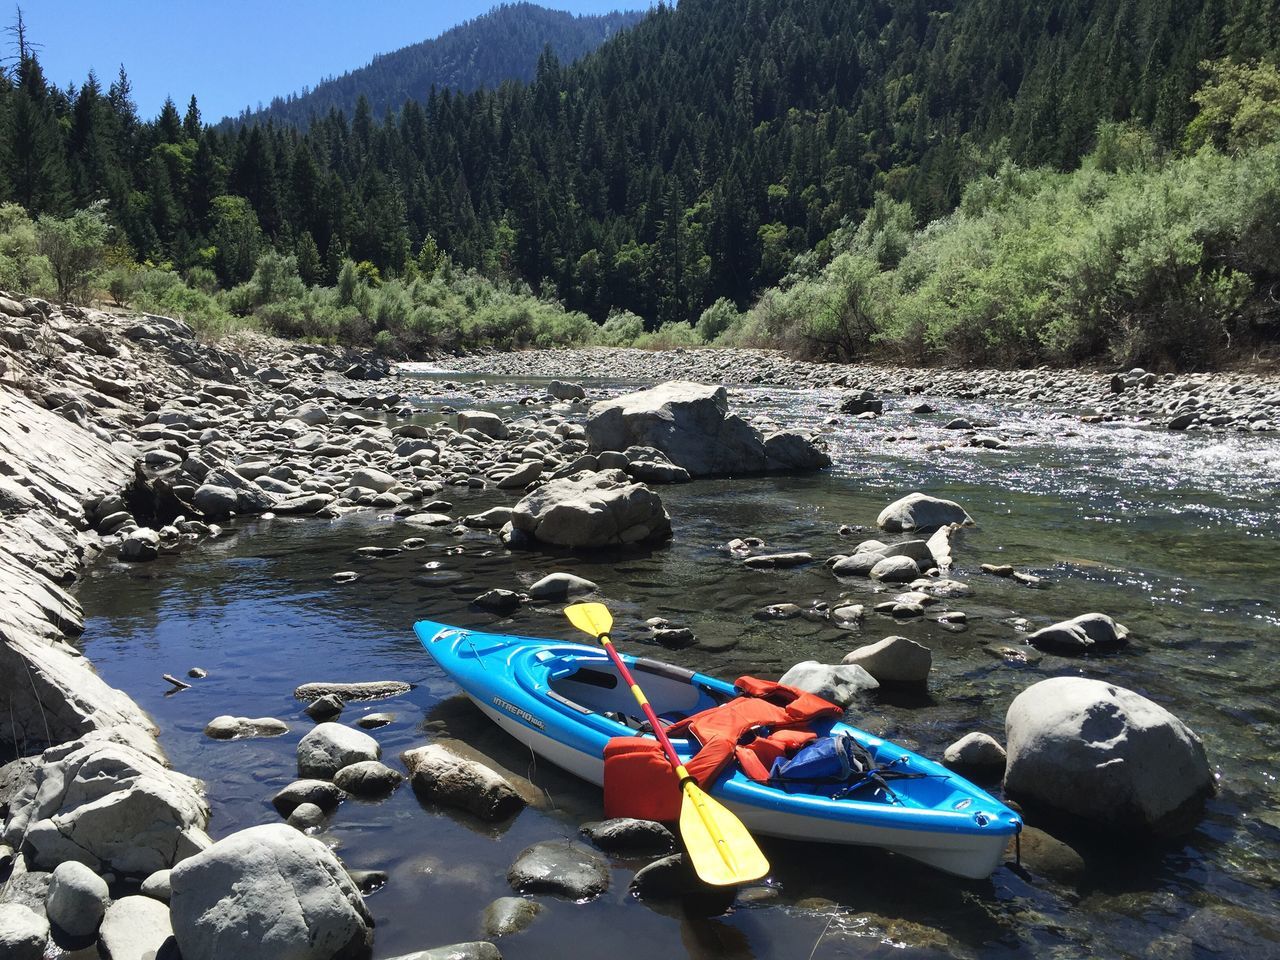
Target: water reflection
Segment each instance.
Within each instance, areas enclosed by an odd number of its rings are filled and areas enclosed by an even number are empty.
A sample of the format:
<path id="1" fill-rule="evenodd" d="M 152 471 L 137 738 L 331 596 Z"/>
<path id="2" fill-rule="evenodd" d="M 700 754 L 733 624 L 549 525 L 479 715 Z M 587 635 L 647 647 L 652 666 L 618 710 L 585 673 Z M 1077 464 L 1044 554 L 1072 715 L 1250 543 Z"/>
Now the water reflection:
<path id="1" fill-rule="evenodd" d="M 1063 413 L 934 400 L 941 413 L 920 417 L 893 408 L 881 420 L 825 422 L 835 410 L 835 393 L 772 388 L 733 391 L 746 414 L 819 429 L 831 445 L 836 466 L 813 477 L 702 481 L 661 491 L 678 535 L 666 548 L 582 556 L 552 553 L 506 554 L 488 533 L 413 528 L 373 513 L 329 521 L 279 519 L 234 527 L 214 545 L 138 568 L 100 564 L 80 592 L 90 618 L 83 643 L 108 682 L 125 688 L 156 717 L 175 765 L 208 781 L 216 836 L 276 818 L 268 798 L 293 778 L 295 741 L 311 726 L 291 692 L 300 682 L 400 678 L 418 684 L 403 698 L 348 707 L 344 723 L 364 712 L 394 712 L 395 722 L 372 732 L 392 766 L 400 752 L 435 738 L 463 742 L 509 771 L 529 794 L 531 809 L 496 827 L 420 803 L 406 784 L 382 802 L 345 802 L 322 834 L 353 867 L 387 869 L 391 882 L 371 897 L 379 957 L 475 938 L 483 906 L 509 891 L 504 871 L 524 845 L 553 837 L 576 837 L 579 823 L 602 816 L 600 792 L 534 758 L 466 703 L 423 653 L 409 627 L 419 617 L 538 635 L 572 636 L 556 605 L 525 607 L 506 620 L 469 609 L 470 599 L 492 586 L 520 590 L 547 573 L 561 569 L 596 581 L 616 614 L 620 646 L 730 677 L 746 672 L 775 675 L 801 659 L 836 660 L 854 646 L 896 633 L 921 641 L 935 653 L 928 695 L 880 694 L 857 711 L 859 724 L 934 756 L 962 733 L 981 729 L 1002 738 L 1004 710 L 1017 691 L 1045 676 L 1072 673 L 1111 678 L 1166 705 L 1200 733 L 1224 783 L 1201 828 L 1177 848 L 1117 849 L 1090 836 L 1074 837 L 1088 864 L 1082 889 L 1073 891 L 1003 869 L 983 884 L 962 883 L 878 851 L 764 841 L 775 868 L 771 890 L 749 892 L 729 914 L 713 919 L 634 899 L 626 890 L 637 863 L 614 859 L 612 889 L 588 905 L 543 898 L 548 908 L 528 930 L 500 942 L 507 958 L 794 957 L 898 956 L 907 943 L 915 956 L 1148 955 L 1161 935 L 1170 953 L 1215 928 L 1261 957 L 1280 940 L 1275 893 L 1280 814 L 1273 772 L 1280 749 L 1273 648 L 1279 618 L 1273 582 L 1280 560 L 1280 521 L 1275 486 L 1280 444 L 1274 437 L 1197 436 L 1078 422 Z M 872 605 L 887 594 L 867 581 L 837 582 L 820 561 L 871 534 L 839 535 L 842 523 L 870 528 L 884 504 L 913 489 L 943 493 L 963 503 L 980 522 L 960 539 L 955 573 L 975 594 L 948 604 L 969 614 L 967 630 L 952 633 L 930 620 L 899 621 L 873 614 L 855 630 L 806 620 L 758 622 L 751 613 L 768 603 L 848 600 Z M 1107 612 L 1134 629 L 1134 644 L 1121 654 L 1082 661 L 1044 655 L 1019 664 L 998 656 L 1031 628 L 1089 610 Z M 774 550 L 807 549 L 820 562 L 786 571 L 750 572 L 721 548 L 737 536 L 760 536 Z M 213 742 L 202 736 L 204 723 L 220 713 L 284 718 L 292 734 L 272 740 Z M 929 449 L 957 438 L 941 425 L 954 415 L 995 423 L 1009 450 Z M 683 650 L 655 649 L 643 621 L 655 615 L 693 629 L 698 644 Z M 513 502 L 507 493 L 449 488 L 455 516 Z M 980 573 L 982 562 L 1008 563 L 1046 578 L 1043 590 Z M 173 697 L 162 673 L 181 676 L 194 665 L 210 676 Z M 410 536 L 426 543 L 377 560 L 355 554 L 361 546 L 397 547 Z M 502 412 L 524 414 L 518 385 L 499 390 Z M 432 396 L 421 419 L 430 423 L 442 401 Z M 443 402 L 475 405 L 459 387 Z M 342 569 L 360 574 L 353 584 L 330 579 Z"/>

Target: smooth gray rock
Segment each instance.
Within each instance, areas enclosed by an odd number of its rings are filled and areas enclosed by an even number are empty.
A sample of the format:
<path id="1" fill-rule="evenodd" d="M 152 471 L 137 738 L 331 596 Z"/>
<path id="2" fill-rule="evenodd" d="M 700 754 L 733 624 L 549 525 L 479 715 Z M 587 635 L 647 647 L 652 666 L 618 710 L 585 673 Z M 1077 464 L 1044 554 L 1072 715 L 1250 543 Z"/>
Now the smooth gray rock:
<path id="1" fill-rule="evenodd" d="M 220 520 L 229 516 L 237 507 L 239 499 L 237 491 L 228 487 L 205 483 L 197 488 L 193 497 L 193 502 L 196 508 L 206 517 L 213 520 Z"/>
<path id="2" fill-rule="evenodd" d="M 69 861 L 58 865 L 52 872 L 46 909 L 50 922 L 72 937 L 85 937 L 94 933 L 101 923 L 109 901 L 109 891 L 107 883 L 87 866 L 76 861 Z"/>
<path id="3" fill-rule="evenodd" d="M 889 556 L 877 561 L 870 570 L 869 575 L 874 580 L 897 583 L 910 582 L 919 577 L 921 571 L 915 561 L 905 556 Z"/>
<path id="4" fill-rule="evenodd" d="M 974 521 L 960 505 L 952 501 L 937 498 L 917 492 L 913 492 L 886 507 L 878 516 L 877 523 L 880 528 L 890 532 L 918 531 L 922 533 L 931 531 L 948 524 L 971 525 Z"/>
<path id="5" fill-rule="evenodd" d="M 588 548 L 622 544 L 663 542 L 672 536 L 671 521 L 659 497 L 645 486 L 632 482 L 622 471 L 609 470 L 550 481 L 526 496 L 513 508 L 512 519 L 513 528 L 542 543 L 574 548 Z"/>
<path id="6" fill-rule="evenodd" d="M 367 956 L 372 945 L 372 919 L 356 886 L 328 847 L 282 823 L 240 830 L 173 868 L 171 910 L 174 931 L 184 960 L 335 960 Z"/>
<path id="7" fill-rule="evenodd" d="M 145 877 L 207 847 L 211 841 L 205 832 L 209 811 L 198 782 L 164 767 L 156 758 L 159 750 L 140 731 L 130 730 L 134 740 L 156 752 L 150 755 L 137 746 L 97 736 L 46 750 L 31 782 L 13 802 L 2 839 L 12 845 L 24 844 L 35 869 L 51 869 L 68 860 L 80 861 L 99 873 L 110 871 L 122 876 Z"/>
<path id="8" fill-rule="evenodd" d="M 343 698 L 333 693 L 328 693 L 312 701 L 304 709 L 304 713 L 318 723 L 335 720 L 341 715 L 345 707 L 345 702 Z"/>
<path id="9" fill-rule="evenodd" d="M 814 469 L 810 464 L 824 465 L 825 455 L 806 440 L 794 434 L 776 435 L 768 446 L 759 431 L 738 416 L 729 414 L 725 387 L 672 380 L 659 386 L 591 405 L 586 426 L 591 452 L 623 451 L 635 445 L 659 449 L 673 464 L 684 468 L 692 476 L 747 474 L 779 470 Z"/>
<path id="10" fill-rule="evenodd" d="M 901 636 L 889 636 L 878 642 L 857 648 L 843 658 L 842 663 L 861 666 L 881 684 L 919 685 L 927 681 L 932 665 L 931 651 L 921 644 Z"/>
<path id="11" fill-rule="evenodd" d="M 458 427 L 459 431 L 474 429 L 494 439 L 499 440 L 507 439 L 509 435 L 508 427 L 497 414 L 473 410 L 458 412 Z"/>
<path id="12" fill-rule="evenodd" d="M 1216 784 L 1200 740 L 1181 720 L 1143 696 L 1105 681 L 1076 677 L 1056 677 L 1034 684 L 1015 698 L 1006 715 L 1007 769 L 1004 782 L 1007 793 L 1119 830 L 1135 830 L 1160 834 L 1176 834 L 1189 828 L 1197 820 L 1204 799 L 1212 793 Z"/>
<path id="13" fill-rule="evenodd" d="M 580 901 L 593 898 L 608 889 L 610 880 L 608 866 L 600 856 L 582 844 L 563 840 L 535 842 L 520 853 L 507 872 L 507 881 L 516 891 L 534 893 L 550 893 Z"/>
<path id="14" fill-rule="evenodd" d="M 843 707 L 847 707 L 856 701 L 862 693 L 879 688 L 879 684 L 865 669 L 856 665 L 828 665 L 812 661 L 806 661 L 795 665 L 782 676 L 780 682 L 807 691 Z"/>
<path id="15" fill-rule="evenodd" d="M 7 960 L 42 960 L 50 931 L 48 919 L 21 903 L 0 903 L 0 956 Z"/>
<path id="16" fill-rule="evenodd" d="M 365 467 L 353 471 L 349 479 L 349 485 L 373 490 L 379 493 L 385 492 L 396 485 L 397 481 L 390 473 L 372 468 Z"/>
<path id="17" fill-rule="evenodd" d="M 569 597 L 590 593 L 598 589 L 597 584 L 587 579 L 563 572 L 556 572 L 547 575 L 536 582 L 529 588 L 529 594 L 532 599 L 542 601 L 552 601 L 563 600 Z"/>
<path id="18" fill-rule="evenodd" d="M 275 718 L 248 718 L 225 715 L 213 718 L 206 726 L 204 732 L 210 738 L 223 740 L 259 737 L 273 737 L 283 735 L 289 731 L 288 725 L 282 721 Z"/>
<path id="19" fill-rule="evenodd" d="M 585 399 L 585 390 L 580 384 L 563 381 L 557 379 L 550 382 L 547 386 L 546 391 L 548 395 L 557 400 L 564 400 Z"/>
<path id="20" fill-rule="evenodd" d="M 580 833 L 601 849 L 610 852 L 667 851 L 675 845 L 675 838 L 667 827 L 658 822 L 625 817 L 586 823 L 580 827 Z"/>
<path id="21" fill-rule="evenodd" d="M 935 564 L 935 558 L 926 540 L 921 539 L 913 539 L 891 544 L 885 546 L 881 551 L 886 558 L 897 557 L 907 557 L 914 561 L 922 570 L 927 569 Z"/>
<path id="22" fill-rule="evenodd" d="M 310 829 L 316 829 L 323 825 L 326 816 L 324 810 L 314 803 L 304 802 L 295 807 L 288 816 L 286 821 L 288 825 L 304 832 Z"/>
<path id="23" fill-rule="evenodd" d="M 465 810 L 484 820 L 492 822 L 503 820 L 523 809 L 527 802 L 502 775 L 479 762 L 458 756 L 441 745 L 433 744 L 402 753 L 401 759 L 410 772 L 410 782 L 416 794 L 421 798 Z"/>
<path id="24" fill-rule="evenodd" d="M 537 461 L 526 461 L 516 466 L 514 470 L 498 481 L 497 485 L 499 489 L 522 489 L 539 478 L 542 474 L 543 468 L 541 463 Z"/>
<path id="25" fill-rule="evenodd" d="M 173 936 L 169 908 L 162 902 L 147 896 L 134 895 L 123 898 L 112 903 L 107 909 L 99 931 L 99 950 L 104 960 L 160 960 L 171 955 L 165 945 Z M 184 960 L 192 960 L 188 955 Z"/>
<path id="26" fill-rule="evenodd" d="M 808 564 L 813 561 L 813 556 L 806 552 L 783 553 L 760 555 L 749 557 L 743 560 L 744 566 L 754 569 L 784 569 Z"/>
<path id="27" fill-rule="evenodd" d="M 404 779 L 402 774 L 376 760 L 366 760 L 343 767 L 334 775 L 334 783 L 349 794 L 362 797 L 374 797 L 385 796 L 395 789 Z"/>
<path id="28" fill-rule="evenodd" d="M 1095 652 L 1109 652 L 1126 645 L 1129 633 L 1128 629 L 1108 616 L 1100 613 L 1086 613 L 1066 621 L 1060 622 L 1036 631 L 1027 637 L 1027 642 L 1038 649 L 1066 655 L 1077 655 Z"/>
<path id="29" fill-rule="evenodd" d="M 327 811 L 335 809 L 346 794 L 332 782 L 316 779 L 300 779 L 290 784 L 276 793 L 272 799 L 272 804 L 280 815 L 287 817 L 302 803 L 312 803 Z"/>
<path id="30" fill-rule="evenodd" d="M 945 749 L 942 762 L 945 766 L 967 776 L 998 778 L 1003 775 L 1006 767 L 1006 750 L 992 737 L 982 732 L 971 732 Z"/>
<path id="31" fill-rule="evenodd" d="M 530 926 L 540 913 L 545 909 L 542 904 L 522 897 L 500 897 L 487 905 L 481 916 L 481 929 L 484 936 L 496 938 L 520 932 Z"/>
<path id="32" fill-rule="evenodd" d="M 832 565 L 832 573 L 839 577 L 850 577 L 857 576 L 868 577 L 877 564 L 886 559 L 884 555 L 877 551 L 865 550 L 842 558 Z"/>
<path id="33" fill-rule="evenodd" d="M 119 555 L 122 560 L 133 562 L 143 562 L 155 559 L 159 555 L 160 535 L 154 530 L 144 527 L 132 531 L 121 541 Z"/>
<path id="34" fill-rule="evenodd" d="M 297 746 L 297 755 L 299 775 L 305 778 L 331 778 L 343 767 L 365 760 L 378 760 L 382 750 L 373 738 L 355 729 L 331 722 L 324 722 L 319 724 L 304 736 Z"/>
<path id="35" fill-rule="evenodd" d="M 170 870 L 166 869 L 155 872 L 144 880 L 139 888 L 141 894 L 166 903 L 170 900 L 171 893 Z"/>

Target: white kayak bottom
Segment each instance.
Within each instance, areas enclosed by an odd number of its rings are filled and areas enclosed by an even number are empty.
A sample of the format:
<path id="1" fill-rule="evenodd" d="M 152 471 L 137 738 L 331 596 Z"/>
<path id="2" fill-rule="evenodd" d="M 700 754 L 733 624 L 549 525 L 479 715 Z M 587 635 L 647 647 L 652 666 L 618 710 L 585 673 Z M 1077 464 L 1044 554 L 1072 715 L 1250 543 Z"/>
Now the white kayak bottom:
<path id="1" fill-rule="evenodd" d="M 749 829 L 764 835 L 796 840 L 879 847 L 956 875 L 976 879 L 985 879 L 1001 864 L 1009 842 L 1008 835 L 980 835 L 927 831 L 828 819 L 731 801 L 717 794 L 717 799 L 736 814 Z M 540 756 L 587 781 L 603 787 L 604 771 L 603 757 L 591 755 L 538 731 L 468 694 L 469 699 L 489 718 Z"/>

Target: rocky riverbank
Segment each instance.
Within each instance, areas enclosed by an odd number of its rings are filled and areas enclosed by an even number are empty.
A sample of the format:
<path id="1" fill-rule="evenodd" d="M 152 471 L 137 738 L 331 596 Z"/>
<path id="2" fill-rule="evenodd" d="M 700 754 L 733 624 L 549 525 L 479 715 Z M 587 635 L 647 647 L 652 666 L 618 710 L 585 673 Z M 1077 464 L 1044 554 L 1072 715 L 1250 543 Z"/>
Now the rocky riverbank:
<path id="1" fill-rule="evenodd" d="M 1060 407 L 1089 422 L 1120 420 L 1178 430 L 1280 431 L 1280 375 L 1230 372 L 1159 374 L 1138 370 L 1106 372 L 1042 367 L 1030 370 L 920 368 L 884 365 L 815 363 L 792 359 L 776 351 L 701 349 L 658 351 L 594 347 L 584 350 L 534 351 L 471 356 L 448 362 L 452 369 L 503 376 L 592 378 L 607 377 L 644 381 L 682 379 L 716 383 L 841 388 L 889 405 L 916 406 L 919 393 L 935 397 Z"/>
<path id="2" fill-rule="evenodd" d="M 7 601 L 0 611 L 0 704 L 11 718 L 13 762 L 0 770 L 0 944 L 18 959 L 97 940 L 108 959 L 166 949 L 171 936 L 185 957 L 274 956 L 327 959 L 368 954 L 373 922 L 361 896 L 382 880 L 344 869 L 331 850 L 311 837 L 344 799 L 389 794 L 405 779 L 425 802 L 459 808 L 485 821 L 510 821 L 537 792 L 434 744 L 400 756 L 407 776 L 384 762 L 377 737 L 336 721 L 350 701 L 377 694 L 332 683 L 297 688 L 315 725 L 297 744 L 298 780 L 270 799 L 285 823 L 261 825 L 212 843 L 200 784 L 168 767 L 148 719 L 126 695 L 103 684 L 73 645 L 84 620 L 67 588 L 100 552 L 139 565 L 216 540 L 244 517 L 335 517 L 374 510 L 403 533 L 399 546 L 365 545 L 356 556 L 371 561 L 422 548 L 428 535 L 485 536 L 493 549 L 587 549 L 662 542 L 674 533 L 660 488 L 694 478 L 814 470 L 829 462 L 820 438 L 737 416 L 721 383 L 825 384 L 826 369 L 756 352 L 524 354 L 470 361 L 511 374 L 690 380 L 616 398 L 578 385 L 561 382 L 533 391 L 517 384 L 435 383 L 478 407 L 501 398 L 524 409 L 514 418 L 446 405 L 415 383 L 389 380 L 378 359 L 257 337 L 215 347 L 200 343 L 184 324 L 164 317 L 110 314 L 0 297 L 0 575 Z M 1064 777 L 1079 785 L 1092 768 L 1110 771 L 1090 795 L 1120 797 L 1121 804 L 1066 812 L 1141 832 L 1184 828 L 1212 784 L 1200 741 L 1179 720 L 1139 695 L 1092 679 L 1063 699 L 1033 684 L 1010 712 L 1008 774 L 1027 800 L 1052 808 Z M 948 577 L 955 533 L 973 519 L 958 505 L 915 494 L 885 508 L 877 535 L 826 559 L 832 583 L 903 584 L 886 613 L 963 628 L 963 614 L 937 602 L 968 590 Z M 930 650 L 902 637 L 854 648 L 841 663 L 799 663 L 786 679 L 846 703 L 876 686 L 919 688 L 933 670 Z M 513 891 L 589 900 L 610 884 L 610 863 L 581 844 L 534 842 L 510 864 Z M 500 615 L 596 589 L 585 579 L 556 571 L 523 590 L 490 589 L 473 597 L 472 608 Z M 1095 613 L 1040 631 L 1038 643 L 1068 657 L 1124 644 L 1125 628 Z M 813 555 L 740 539 L 724 545 L 727 561 L 763 572 L 822 565 Z M 821 620 L 842 629 L 866 616 L 860 604 L 770 604 L 760 618 Z M 954 767 L 997 779 L 1007 763 L 999 743 L 965 737 L 949 754 Z M 638 896 L 660 899 L 688 889 L 680 861 L 658 859 L 633 876 Z M 289 727 L 275 717 L 212 717 L 204 733 L 218 739 L 280 735 Z M 491 903 L 484 926 L 493 938 L 532 922 L 538 903 L 509 897 Z M 1061 763 L 1097 711 L 1108 715 L 1107 735 L 1080 770 Z M 878 400 L 900 381 L 853 378 L 849 368 L 831 368 L 854 399 Z M 507 503 L 459 517 L 449 491 L 496 490 Z M 1172 787 L 1136 760 L 1151 748 L 1179 757 L 1181 776 Z M 689 630 L 654 621 L 653 642 L 678 649 L 695 642 Z M 643 830 L 614 824 L 585 833 L 603 851 L 617 833 Z M 497 957 L 492 943 L 461 945 L 451 956 Z M 1005 400 L 1053 403 L 1024 383 Z M 1244 396 L 1270 410 L 1268 387 Z M 333 582 L 358 582 L 361 571 L 337 570 Z M 274 915 L 270 936 L 244 938 Z"/>

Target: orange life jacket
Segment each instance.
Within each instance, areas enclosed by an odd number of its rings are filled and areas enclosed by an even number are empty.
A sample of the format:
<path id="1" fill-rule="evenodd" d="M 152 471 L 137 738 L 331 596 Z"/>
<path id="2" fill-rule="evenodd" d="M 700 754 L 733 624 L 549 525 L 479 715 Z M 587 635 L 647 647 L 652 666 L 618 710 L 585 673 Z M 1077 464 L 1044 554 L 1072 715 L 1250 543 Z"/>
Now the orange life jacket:
<path id="1" fill-rule="evenodd" d="M 773 762 L 815 739 L 817 735 L 809 727 L 818 719 L 841 717 L 843 708 L 813 694 L 775 682 L 743 676 L 734 685 L 743 695 L 680 721 L 666 729 L 669 736 L 675 737 L 689 731 L 701 745 L 701 750 L 685 765 L 689 773 L 703 787 L 712 783 L 732 760 L 736 759 L 745 775 L 759 782 L 767 782 Z"/>

